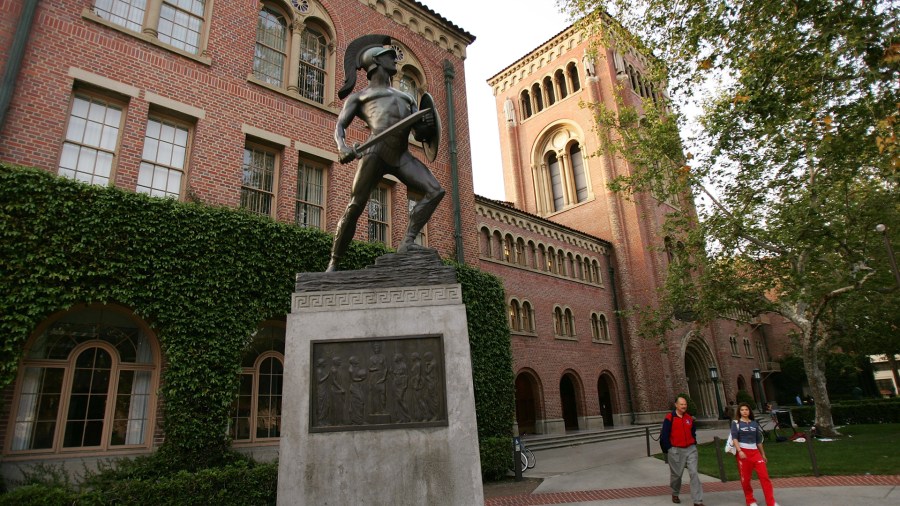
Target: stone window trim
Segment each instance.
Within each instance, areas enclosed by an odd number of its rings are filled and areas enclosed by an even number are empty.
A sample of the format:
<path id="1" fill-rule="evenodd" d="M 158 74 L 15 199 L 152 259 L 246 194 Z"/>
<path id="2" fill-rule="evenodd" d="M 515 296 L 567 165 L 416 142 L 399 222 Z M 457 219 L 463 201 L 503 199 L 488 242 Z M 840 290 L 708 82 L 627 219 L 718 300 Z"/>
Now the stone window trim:
<path id="1" fill-rule="evenodd" d="M 608 344 L 612 344 L 611 336 L 609 330 L 608 320 L 604 312 L 593 312 L 591 316 L 592 342 L 597 343 Z"/>
<path id="2" fill-rule="evenodd" d="M 244 152 L 251 151 L 251 157 L 255 153 L 270 155 L 274 158 L 272 169 L 271 181 L 264 185 L 255 185 L 252 181 L 244 180 L 245 166 L 243 159 L 241 163 L 241 171 L 242 175 L 241 186 L 241 203 L 240 208 L 275 219 L 277 215 L 279 198 L 278 191 L 280 182 L 281 166 L 283 159 L 283 145 L 275 144 L 263 138 L 246 134 L 244 146 Z M 268 196 L 268 212 L 261 212 L 245 206 L 245 195 L 253 194 L 262 197 Z"/>
<path id="3" fill-rule="evenodd" d="M 332 167 L 330 162 L 326 163 L 305 153 L 300 150 L 298 158 L 297 188 L 295 194 L 295 208 L 294 219 L 297 224 L 303 226 L 310 226 L 324 230 L 327 224 L 328 180 Z M 319 212 L 319 224 L 301 223 L 299 209 L 306 206 L 315 207 Z M 301 188 L 302 183 L 315 184 L 315 180 L 311 183 L 309 178 L 301 179 L 301 173 L 304 170 L 320 171 L 320 180 L 318 192 L 309 186 Z"/>
<path id="4" fill-rule="evenodd" d="M 553 310 L 554 324 L 554 338 L 564 340 L 577 341 L 577 334 L 575 325 L 574 312 L 567 306 L 562 306 L 556 305 Z"/>
<path id="5" fill-rule="evenodd" d="M 552 69 L 546 74 L 538 78 L 531 84 L 521 89 L 518 93 L 518 103 L 521 113 L 522 122 L 559 103 L 574 96 L 583 89 L 578 79 L 578 64 L 572 59 L 561 67 Z"/>
<path id="6" fill-rule="evenodd" d="M 533 184 L 538 214 L 546 217 L 595 200 L 590 179 L 590 171 L 587 158 L 584 154 L 584 136 L 578 127 L 568 122 L 553 124 L 540 134 L 532 152 L 532 166 Z"/>
<path id="7" fill-rule="evenodd" d="M 593 286 L 604 287 L 599 260 L 586 254 L 569 252 L 559 247 L 532 240 L 525 241 L 523 237 L 497 229 L 492 230 L 488 225 L 482 223 L 479 227 L 479 256 L 481 260 L 524 270 L 533 271 L 571 281 Z M 559 255 L 562 255 L 565 274 L 559 271 Z M 518 254 L 524 252 L 524 257 Z"/>
<path id="8" fill-rule="evenodd" d="M 73 87 L 68 107 L 66 129 L 60 148 L 59 162 L 57 166 L 57 173 L 63 176 L 93 184 L 94 177 L 108 180 L 102 185 L 113 186 L 116 179 L 118 162 L 129 103 L 129 97 L 118 93 L 76 80 Z M 70 132 L 75 136 L 76 122 L 87 121 L 87 118 L 82 118 L 76 108 L 80 109 L 86 101 L 89 108 L 95 105 L 104 107 L 107 112 L 114 111 L 120 116 L 116 125 L 108 124 L 105 117 L 96 143 L 89 139 L 86 125 L 82 128 L 80 139 L 71 138 Z M 78 178 L 77 173 L 87 174 L 81 162 L 82 150 L 112 156 L 107 176 L 97 175 L 96 154 L 95 163 L 91 169 L 91 182 L 84 181 L 84 177 Z M 112 146 L 102 140 L 106 128 L 116 128 L 116 140 Z M 75 165 L 71 167 L 70 156 L 76 156 Z"/>
<path id="9" fill-rule="evenodd" d="M 385 182 L 381 182 L 373 189 L 366 206 L 365 214 L 368 219 L 367 234 L 367 238 L 368 242 L 380 242 L 391 248 L 392 243 L 392 219 L 393 187 Z M 374 198 L 377 192 L 384 195 L 381 203 Z"/>
<path id="10" fill-rule="evenodd" d="M 247 425 L 249 438 L 238 438 L 234 425 L 239 414 L 235 411 L 240 399 L 240 390 L 229 412 L 229 433 L 232 437 L 232 447 L 263 446 L 271 446 L 279 444 L 280 436 L 259 436 L 257 431 L 259 415 L 259 382 L 261 366 L 270 358 L 278 361 L 283 371 L 285 360 L 284 355 L 286 325 L 285 321 L 274 320 L 263 322 L 254 334 L 254 338 L 245 351 L 242 360 L 241 376 L 242 381 L 250 376 L 250 406 Z M 284 410 L 277 414 L 280 420 Z M 253 359 L 252 363 L 246 361 L 248 357 Z M 282 373 L 282 387 L 283 385 L 283 372 Z"/>
<path id="11" fill-rule="evenodd" d="M 145 127 L 149 127 L 150 121 L 155 121 L 178 128 L 182 129 L 187 131 L 187 138 L 184 144 L 183 163 L 181 167 L 163 164 L 168 169 L 174 171 L 179 171 L 181 175 L 181 180 L 177 200 L 184 200 L 187 193 L 188 183 L 190 175 L 190 169 L 191 149 L 193 141 L 196 124 L 189 120 L 178 115 L 174 115 L 160 108 L 156 107 L 151 104 Z M 140 186 L 140 172 L 143 168 L 144 163 L 154 163 L 154 161 L 142 157 L 141 168 L 139 168 L 138 186 Z M 147 143 L 147 137 L 145 132 L 144 142 Z M 145 151 L 146 145 L 141 148 Z"/>
<path id="12" fill-rule="evenodd" d="M 511 297 L 507 304 L 510 322 L 510 329 L 512 334 L 530 337 L 537 337 L 536 328 L 534 318 L 535 313 L 533 304 L 529 300 L 516 297 Z"/>
<path id="13" fill-rule="evenodd" d="M 66 310 L 52 315 L 37 326 L 29 338 L 19 365 L 10 406 L 6 441 L 3 450 L 3 459 L 10 462 L 52 456 L 90 457 L 100 455 L 132 454 L 150 452 L 153 445 L 156 428 L 158 401 L 156 393 L 160 384 L 160 374 L 161 354 L 157 338 L 148 325 L 127 308 L 113 304 L 77 304 Z M 108 438 L 112 428 L 111 407 L 107 408 L 104 418 L 103 440 L 100 446 L 63 448 L 62 440 L 72 388 L 74 362 L 80 354 L 92 348 L 97 348 L 112 354 L 116 372 L 129 371 L 150 372 L 150 379 L 147 388 L 149 395 L 146 410 L 146 424 L 143 435 L 144 441 L 139 444 L 111 445 Z M 38 338 L 55 324 L 75 312 L 97 310 L 113 313 L 126 318 L 147 338 L 149 356 L 147 363 L 121 361 L 115 348 L 106 341 L 89 340 L 80 344 L 71 350 L 66 359 L 29 358 Z M 65 369 L 60 402 L 57 413 L 52 448 L 12 450 L 18 413 L 21 408 L 22 394 L 26 373 L 29 368 L 61 368 Z M 108 396 L 117 394 L 118 384 L 113 385 L 112 376 Z"/>
<path id="14" fill-rule="evenodd" d="M 255 76 L 252 68 L 248 74 L 247 81 L 289 97 L 337 115 L 341 109 L 336 106 L 335 83 L 336 53 L 336 33 L 334 25 L 324 7 L 313 1 L 308 2 L 308 10 L 302 12 L 280 0 L 267 0 L 259 3 L 260 9 L 276 11 L 284 17 L 287 29 L 285 45 L 285 67 L 280 86 L 270 83 Z M 325 37 L 325 54 L 326 60 L 321 68 L 325 75 L 323 100 L 320 102 L 305 96 L 299 85 L 300 79 L 302 38 L 307 26 Z"/>
<path id="15" fill-rule="evenodd" d="M 212 16 L 214 0 L 206 0 L 203 25 L 200 35 L 199 54 L 194 54 L 159 40 L 157 31 L 163 0 L 148 0 L 145 16 L 141 32 L 137 32 L 111 21 L 103 18 L 94 12 L 91 7 L 85 7 L 81 14 L 82 18 L 139 39 L 160 48 L 190 59 L 205 65 L 212 65 L 212 59 L 207 52 L 207 47 L 209 35 L 210 21 Z"/>

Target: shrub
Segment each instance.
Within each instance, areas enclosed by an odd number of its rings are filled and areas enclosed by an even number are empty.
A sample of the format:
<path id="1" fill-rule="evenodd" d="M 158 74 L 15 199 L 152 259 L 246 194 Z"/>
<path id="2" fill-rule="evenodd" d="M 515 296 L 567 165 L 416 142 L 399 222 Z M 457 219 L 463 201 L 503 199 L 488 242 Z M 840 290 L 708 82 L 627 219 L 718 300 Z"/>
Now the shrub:
<path id="1" fill-rule="evenodd" d="M 511 437 L 489 437 L 480 441 L 479 447 L 481 455 L 482 477 L 488 481 L 494 481 L 502 479 L 512 467 L 513 450 Z"/>
<path id="2" fill-rule="evenodd" d="M 744 390 L 738 390 L 736 397 L 736 402 L 739 404 L 743 402 L 748 404 L 751 406 L 755 406 L 756 402 L 751 394 Z"/>
<path id="3" fill-rule="evenodd" d="M 889 400 L 872 400 L 850 401 L 832 405 L 832 417 L 835 425 L 872 424 L 889 423 L 900 423 L 900 402 L 888 399 Z M 815 424 L 815 406 L 791 407 L 792 418 L 797 427 L 809 427 Z"/>
<path id="4" fill-rule="evenodd" d="M 10 492 L 0 495 L 0 506 L 66 506 L 75 503 L 78 496 L 77 492 L 65 487 L 43 484 L 29 484 L 17 488 Z"/>

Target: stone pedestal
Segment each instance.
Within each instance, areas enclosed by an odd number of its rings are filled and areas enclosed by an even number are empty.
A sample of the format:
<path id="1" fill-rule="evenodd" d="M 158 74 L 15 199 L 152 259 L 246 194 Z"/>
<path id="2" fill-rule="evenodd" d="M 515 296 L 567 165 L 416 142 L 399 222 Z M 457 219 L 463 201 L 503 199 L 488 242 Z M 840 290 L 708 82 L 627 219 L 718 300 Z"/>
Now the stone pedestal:
<path id="1" fill-rule="evenodd" d="M 380 257 L 375 266 L 364 270 L 329 273 L 300 273 L 287 327 L 278 489 L 278 505 L 483 505 L 483 498 L 466 315 L 454 269 L 443 266 L 433 249 Z"/>

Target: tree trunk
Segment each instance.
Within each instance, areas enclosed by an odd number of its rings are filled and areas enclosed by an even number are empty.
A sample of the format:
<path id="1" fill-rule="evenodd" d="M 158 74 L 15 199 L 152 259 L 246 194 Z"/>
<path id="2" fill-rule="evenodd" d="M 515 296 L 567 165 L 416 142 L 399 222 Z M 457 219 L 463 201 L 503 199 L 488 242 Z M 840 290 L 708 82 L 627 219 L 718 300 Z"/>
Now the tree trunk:
<path id="1" fill-rule="evenodd" d="M 895 386 L 900 387 L 900 375 L 898 375 L 898 371 L 897 362 L 895 359 L 895 354 L 892 352 L 888 352 L 886 355 L 891 372 L 893 376 Z M 900 392 L 898 392 L 896 387 L 894 393 L 896 395 L 900 394 Z"/>
<path id="2" fill-rule="evenodd" d="M 802 336 L 803 342 L 802 350 L 804 366 L 812 396 L 815 404 L 815 423 L 817 435 L 831 437 L 839 435 L 835 429 L 832 414 L 830 401 L 826 385 L 826 378 L 819 362 L 818 351 L 815 342 L 811 342 L 811 336 L 807 335 Z"/>

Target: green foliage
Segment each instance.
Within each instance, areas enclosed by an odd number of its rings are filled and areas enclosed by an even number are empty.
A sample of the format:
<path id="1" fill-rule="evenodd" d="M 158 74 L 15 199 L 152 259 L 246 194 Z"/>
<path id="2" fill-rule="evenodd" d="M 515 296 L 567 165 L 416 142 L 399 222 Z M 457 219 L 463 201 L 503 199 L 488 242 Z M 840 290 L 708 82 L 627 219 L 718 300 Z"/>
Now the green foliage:
<path id="1" fill-rule="evenodd" d="M 743 403 L 748 403 L 751 407 L 755 407 L 756 401 L 751 394 L 744 390 L 738 390 L 736 397 L 736 401 L 738 404 Z"/>
<path id="2" fill-rule="evenodd" d="M 481 456 L 482 475 L 484 480 L 491 481 L 501 480 L 512 467 L 513 450 L 511 437 L 489 437 L 479 440 L 479 448 Z"/>
<path id="3" fill-rule="evenodd" d="M 10 492 L 0 495 L 0 506 L 66 506 L 75 504 L 78 497 L 78 493 L 68 488 L 41 484 L 32 484 L 17 488 Z"/>
<path id="4" fill-rule="evenodd" d="M 241 353 L 263 320 L 281 318 L 288 312 L 297 272 L 321 272 L 326 266 L 332 238 L 326 233 L 279 222 L 239 210 L 150 197 L 117 189 L 82 184 L 38 170 L 0 165 L 0 336 L 0 389 L 13 382 L 25 341 L 38 324 L 51 315 L 80 303 L 117 303 L 131 308 L 155 329 L 166 363 L 160 388 L 166 438 L 156 457 L 169 470 L 191 470 L 233 464 L 226 432 L 229 410 L 238 386 Z M 512 369 L 502 287 L 497 279 L 468 267 L 458 266 L 469 320 L 480 437 L 508 435 L 512 422 Z M 388 250 L 381 245 L 355 242 L 341 264 L 346 269 L 363 268 Z"/>
<path id="5" fill-rule="evenodd" d="M 835 424 L 844 425 L 900 423 L 900 398 L 892 399 L 874 399 L 859 401 L 846 401 L 832 405 L 832 414 Z M 794 423 L 799 427 L 806 428 L 815 425 L 815 410 L 813 406 L 804 406 L 802 407 L 792 407 L 791 411 Z"/>
<path id="6" fill-rule="evenodd" d="M 687 315 L 699 325 L 736 309 L 755 315 L 770 310 L 790 320 L 797 327 L 796 343 L 804 362 L 821 427 L 830 428 L 829 399 L 819 351 L 829 349 L 842 314 L 832 313 L 836 301 L 867 286 L 883 290 L 894 285 L 874 226 L 881 222 L 890 230 L 900 230 L 900 153 L 897 135 L 900 125 L 900 6 L 895 2 L 834 2 L 814 0 L 800 4 L 754 0 L 714 3 L 703 0 L 559 0 L 561 4 L 607 47 L 633 48 L 650 55 L 646 77 L 669 90 L 674 101 L 661 104 L 646 99 L 639 107 L 622 102 L 594 108 L 597 127 L 604 142 L 600 153 L 624 157 L 632 169 L 609 186 L 626 194 L 650 193 L 662 200 L 680 199 L 683 205 L 671 209 L 663 231 L 686 246 L 679 262 L 673 262 L 659 304 L 636 309 L 642 320 L 642 334 L 657 338 L 677 324 L 672 316 Z M 679 135 L 688 122 L 680 108 L 702 110 L 689 138 Z M 857 327 L 878 316 L 865 304 L 856 306 Z M 696 212 L 687 197 L 699 195 L 708 202 Z"/>

